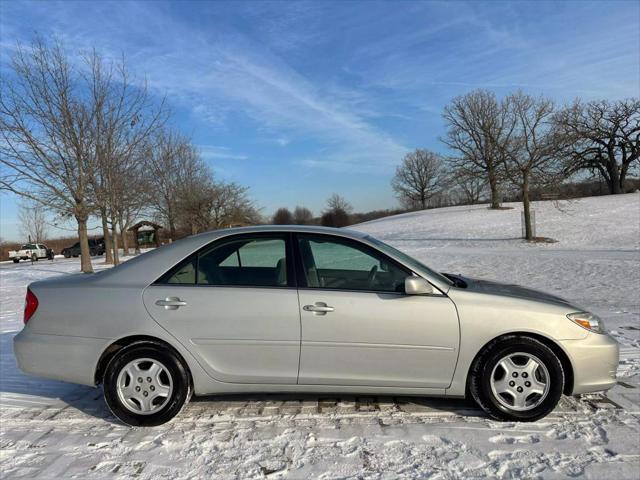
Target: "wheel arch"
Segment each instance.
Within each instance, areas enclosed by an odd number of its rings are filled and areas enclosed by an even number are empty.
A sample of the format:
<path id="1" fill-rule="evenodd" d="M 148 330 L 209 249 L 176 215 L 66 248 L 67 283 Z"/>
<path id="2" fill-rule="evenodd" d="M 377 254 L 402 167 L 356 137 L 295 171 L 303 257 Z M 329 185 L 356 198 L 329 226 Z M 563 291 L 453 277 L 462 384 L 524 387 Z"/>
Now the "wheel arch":
<path id="1" fill-rule="evenodd" d="M 478 351 L 469 365 L 467 373 L 465 392 L 465 396 L 469 397 L 469 389 L 472 369 L 476 361 L 489 345 L 507 337 L 516 336 L 528 337 L 539 341 L 551 349 L 561 362 L 565 377 L 565 382 L 563 392 L 566 395 L 571 395 L 574 387 L 574 370 L 570 359 L 562 347 L 555 341 L 541 334 L 524 331 L 516 331 L 502 334 L 493 338 L 484 344 Z"/>
<path id="2" fill-rule="evenodd" d="M 179 358 L 188 374 L 189 381 L 193 389 L 193 377 L 188 363 L 182 354 L 168 342 L 159 338 L 147 335 L 132 335 L 117 340 L 110 344 L 102 353 L 97 363 L 94 376 L 94 382 L 97 386 L 102 383 L 106 368 L 110 360 L 122 349 L 136 343 L 152 343 L 169 349 Z"/>

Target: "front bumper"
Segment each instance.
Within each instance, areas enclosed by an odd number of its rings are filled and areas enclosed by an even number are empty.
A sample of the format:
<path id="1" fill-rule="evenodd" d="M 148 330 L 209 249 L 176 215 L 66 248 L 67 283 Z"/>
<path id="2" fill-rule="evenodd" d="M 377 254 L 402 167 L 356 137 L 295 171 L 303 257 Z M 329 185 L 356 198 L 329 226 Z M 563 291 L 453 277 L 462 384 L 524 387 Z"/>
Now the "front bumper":
<path id="1" fill-rule="evenodd" d="M 573 367 L 574 380 L 571 395 L 607 390 L 613 387 L 616 383 L 616 376 L 619 360 L 619 345 L 613 338 L 608 335 L 589 333 L 586 338 L 578 340 L 565 340 L 560 342 L 570 360 Z"/>
<path id="2" fill-rule="evenodd" d="M 23 372 L 41 377 L 59 380 L 91 386 L 95 385 L 94 379 L 95 369 L 101 353 L 108 342 L 104 339 L 56 335 L 36 334 L 23 330 L 14 337 L 13 346 L 18 366 Z"/>

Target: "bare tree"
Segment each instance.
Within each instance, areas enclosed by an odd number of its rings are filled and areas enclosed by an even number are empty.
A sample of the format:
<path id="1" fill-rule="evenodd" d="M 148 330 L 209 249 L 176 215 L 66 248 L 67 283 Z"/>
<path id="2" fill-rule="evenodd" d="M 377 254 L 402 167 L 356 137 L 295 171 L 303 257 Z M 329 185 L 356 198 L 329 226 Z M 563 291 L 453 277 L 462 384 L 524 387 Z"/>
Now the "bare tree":
<path id="1" fill-rule="evenodd" d="M 443 116 L 447 124 L 447 135 L 441 140 L 451 149 L 458 153 L 453 161 L 457 170 L 463 170 L 470 175 L 485 177 L 489 185 L 491 197 L 491 208 L 499 208 L 500 198 L 499 188 L 501 180 L 500 175 L 500 166 L 504 159 L 503 156 L 513 129 L 513 124 L 506 105 L 498 101 L 494 93 L 486 90 L 475 90 L 465 95 L 454 98 L 449 106 L 445 107 Z"/>
<path id="2" fill-rule="evenodd" d="M 274 214 L 272 219 L 272 223 L 276 225 L 289 225 L 294 223 L 293 218 L 294 218 L 291 212 L 288 208 L 278 208 Z"/>
<path id="3" fill-rule="evenodd" d="M 131 80 L 123 57 L 118 63 L 106 62 L 95 50 L 85 59 L 89 69 L 85 80 L 91 87 L 91 96 L 93 111 L 91 126 L 95 149 L 95 168 L 91 177 L 95 200 L 101 218 L 106 247 L 106 263 L 119 264 L 118 229 L 125 224 L 122 214 L 139 208 L 142 186 L 140 171 L 143 167 L 144 156 L 140 152 L 150 138 L 162 125 L 166 117 L 162 108 L 153 108 L 147 89 L 146 84 L 136 85 Z"/>
<path id="4" fill-rule="evenodd" d="M 177 148 L 175 156 L 172 160 L 173 176 L 160 175 L 156 180 L 159 194 L 154 203 L 155 211 L 168 222 L 174 239 L 181 234 L 193 234 L 211 229 L 225 228 L 230 226 L 260 223 L 260 217 L 258 211 L 248 196 L 247 188 L 234 183 L 215 181 L 211 171 L 201 158 L 198 151 L 187 140 L 183 139 L 176 143 Z"/>
<path id="5" fill-rule="evenodd" d="M 257 224 L 261 222 L 260 214 L 258 209 L 248 195 L 248 188 L 233 182 L 229 183 L 221 182 L 215 185 L 212 213 L 212 228 L 224 228 L 236 225 L 248 225 Z"/>
<path id="6" fill-rule="evenodd" d="M 510 182 L 519 189 L 522 199 L 525 224 L 525 238 L 533 241 L 529 194 L 532 183 L 538 186 L 558 183 L 562 176 L 562 169 L 558 160 L 562 149 L 562 137 L 554 126 L 553 119 L 555 108 L 553 101 L 543 97 L 536 98 L 518 91 L 505 99 L 505 103 L 512 115 L 515 127 L 514 132 L 506 149 L 504 167 L 506 175 Z"/>
<path id="7" fill-rule="evenodd" d="M 295 224 L 302 225 L 311 224 L 313 220 L 313 213 L 308 208 L 301 206 L 296 206 L 293 213 L 293 221 Z"/>
<path id="8" fill-rule="evenodd" d="M 155 212 L 161 221 L 168 227 L 169 237 L 173 240 L 177 240 L 177 225 L 179 213 L 178 203 L 181 190 L 182 179 L 192 177 L 200 167 L 198 158 L 193 155 L 192 147 L 187 139 L 168 130 L 162 130 L 155 135 L 151 144 L 145 149 L 146 163 L 146 187 L 149 194 L 149 202 L 151 210 Z"/>
<path id="9" fill-rule="evenodd" d="M 178 190 L 177 199 L 177 206 L 180 213 L 176 222 L 177 226 L 191 234 L 195 234 L 212 228 L 213 218 L 212 211 L 219 195 L 218 186 L 214 183 L 211 171 L 203 161 L 195 147 L 185 145 L 181 159 L 184 163 L 184 168 L 178 170 L 177 186 Z"/>
<path id="10" fill-rule="evenodd" d="M 321 223 L 323 226 L 338 227 L 343 227 L 350 224 L 350 214 L 353 209 L 351 205 L 344 198 L 339 195 L 334 193 L 327 201 L 327 208 L 323 213 L 321 217 Z"/>
<path id="11" fill-rule="evenodd" d="M 442 157 L 434 152 L 422 149 L 417 149 L 404 157 L 401 165 L 397 167 L 395 174 L 392 180 L 392 187 L 402 204 L 407 208 L 415 208 L 426 209 L 429 199 L 442 190 L 445 179 L 445 173 Z"/>
<path id="12" fill-rule="evenodd" d="M 41 243 L 46 240 L 48 233 L 48 225 L 46 220 L 45 209 L 41 204 L 28 201 L 27 202 L 23 202 L 19 205 L 18 216 L 21 226 L 21 234 L 32 242 Z"/>
<path id="13" fill-rule="evenodd" d="M 342 210 L 347 213 L 352 213 L 353 208 L 349 202 L 341 196 L 335 193 L 328 198 L 327 203 L 327 208 L 330 210 Z"/>
<path id="14" fill-rule="evenodd" d="M 3 75 L 1 80 L 0 111 L 0 188 L 8 190 L 66 216 L 73 216 L 76 221 L 81 250 L 81 268 L 83 272 L 92 272 L 87 235 L 87 222 L 92 210 L 89 199 L 92 152 L 90 129 L 92 118 L 80 84 L 80 77 L 69 63 L 61 45 L 57 43 L 49 47 L 39 38 L 28 50 L 19 45 L 12 59 L 13 76 Z"/>
<path id="15" fill-rule="evenodd" d="M 625 193 L 625 182 L 630 170 L 640 164 L 640 98 L 632 98 L 613 102 L 605 100 L 584 103 L 578 100 L 555 116 L 558 127 L 573 141 L 567 153 L 570 161 L 568 171 L 573 172 L 583 169 L 600 173 L 606 181 L 611 194 Z"/>

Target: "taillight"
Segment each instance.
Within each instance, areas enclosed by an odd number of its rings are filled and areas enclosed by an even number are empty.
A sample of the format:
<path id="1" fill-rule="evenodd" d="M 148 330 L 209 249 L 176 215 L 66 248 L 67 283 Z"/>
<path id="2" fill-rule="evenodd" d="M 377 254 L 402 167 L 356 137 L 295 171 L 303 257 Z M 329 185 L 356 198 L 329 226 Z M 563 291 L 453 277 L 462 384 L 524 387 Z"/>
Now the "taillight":
<path id="1" fill-rule="evenodd" d="M 24 324 L 26 324 L 38 308 L 38 299 L 29 288 L 27 290 L 25 301 L 24 316 Z"/>

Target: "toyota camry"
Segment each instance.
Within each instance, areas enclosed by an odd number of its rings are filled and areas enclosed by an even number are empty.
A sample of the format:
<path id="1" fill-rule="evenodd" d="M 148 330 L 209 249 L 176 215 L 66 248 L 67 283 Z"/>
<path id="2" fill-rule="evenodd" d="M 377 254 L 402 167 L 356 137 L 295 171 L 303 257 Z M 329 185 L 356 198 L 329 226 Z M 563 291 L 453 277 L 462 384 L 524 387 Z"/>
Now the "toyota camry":
<path id="1" fill-rule="evenodd" d="M 601 318 L 559 297 L 517 286 L 439 273 L 402 252 L 366 234 L 342 229 L 296 226 L 269 226 L 219 230 L 193 236 L 143 254 L 114 268 L 90 275 L 80 274 L 31 283 L 26 294 L 23 330 L 14 339 L 14 350 L 20 368 L 30 374 L 92 386 L 102 385 L 106 403 L 117 418 L 130 425 L 155 426 L 169 421 L 179 413 L 193 395 L 252 392 L 291 392 L 385 394 L 472 398 L 491 418 L 532 422 L 551 412 L 563 394 L 572 395 L 609 389 L 615 384 L 619 346 L 606 332 Z"/>

